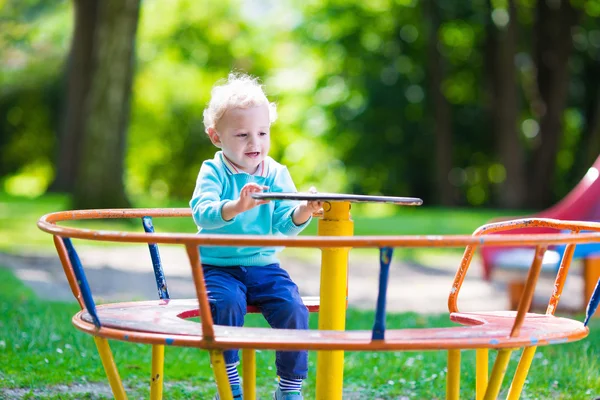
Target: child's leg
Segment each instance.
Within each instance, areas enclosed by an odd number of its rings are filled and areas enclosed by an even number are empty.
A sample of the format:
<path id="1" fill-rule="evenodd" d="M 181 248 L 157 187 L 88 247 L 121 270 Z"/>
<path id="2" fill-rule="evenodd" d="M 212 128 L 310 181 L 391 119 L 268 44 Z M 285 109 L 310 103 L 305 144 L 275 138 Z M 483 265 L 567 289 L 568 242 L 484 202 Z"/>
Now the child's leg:
<path id="1" fill-rule="evenodd" d="M 243 326 L 247 306 L 246 303 L 246 290 L 245 286 L 239 279 L 242 273 L 241 268 L 232 268 L 216 267 L 204 265 L 203 268 L 208 297 L 214 324 L 218 325 L 235 326 Z M 238 350 L 225 350 L 224 357 L 229 381 L 231 385 L 240 385 L 240 381 L 237 369 L 237 364 L 239 364 L 239 354 Z"/>
<path id="2" fill-rule="evenodd" d="M 248 297 L 248 303 L 259 306 L 268 323 L 274 328 L 285 329 L 308 329 L 308 311 L 299 294 L 297 286 L 291 279 L 288 273 L 277 264 L 263 267 L 249 267 L 246 282 Z M 306 379 L 308 367 L 308 351 L 276 351 L 276 358 L 277 373 L 281 379 L 280 384 L 282 390 L 299 390 L 303 379 Z"/>

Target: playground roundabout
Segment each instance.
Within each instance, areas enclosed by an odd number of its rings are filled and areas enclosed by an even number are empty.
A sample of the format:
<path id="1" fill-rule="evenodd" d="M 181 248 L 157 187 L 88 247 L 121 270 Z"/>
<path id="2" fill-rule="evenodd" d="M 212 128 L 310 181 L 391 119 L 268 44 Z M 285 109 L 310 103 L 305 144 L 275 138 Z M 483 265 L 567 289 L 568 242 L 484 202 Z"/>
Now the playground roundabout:
<path id="1" fill-rule="evenodd" d="M 183 209 L 92 210 L 54 213 L 43 217 L 38 224 L 41 229 L 52 234 L 71 290 L 83 311 L 73 316 L 73 325 L 94 337 L 115 397 L 126 397 L 106 338 L 151 344 L 153 348 L 151 399 L 162 399 L 164 346 L 172 345 L 200 347 L 209 352 L 221 398 L 231 398 L 221 351 L 227 348 L 243 348 L 244 381 L 246 398 L 254 398 L 255 349 L 318 349 L 316 398 L 342 398 L 343 350 L 379 351 L 444 350 L 448 353 L 446 398 L 458 398 L 460 381 L 460 349 L 477 349 L 477 397 L 493 399 L 498 395 L 511 354 L 517 348 L 523 348 L 520 362 L 511 383 L 509 398 L 518 398 L 537 347 L 586 338 L 588 330 L 582 323 L 571 319 L 554 317 L 568 272 L 575 244 L 600 241 L 600 233 L 577 234 L 581 230 L 600 231 L 599 224 L 540 219 L 506 221 L 483 226 L 471 236 L 353 237 L 347 199 L 325 203 L 324 216 L 319 223 L 319 237 L 291 238 L 225 235 L 154 234 L 151 217 L 189 217 L 191 211 Z M 231 329 L 213 326 L 197 246 L 216 246 L 221 245 L 253 246 L 260 245 L 321 249 L 319 331 L 260 330 L 255 332 L 248 328 Z M 385 322 L 390 264 L 394 247 L 461 247 L 466 249 L 447 293 L 450 319 L 462 325 L 451 328 L 399 329 L 386 330 Z M 159 301 L 154 303 L 125 303 L 96 307 L 80 259 L 71 242 L 71 238 L 149 244 Z M 518 311 L 484 312 L 480 307 L 473 313 L 459 313 L 459 294 L 477 247 L 481 245 L 535 246 L 536 253 Z M 346 296 L 349 292 L 347 270 L 349 248 L 379 249 L 378 290 L 373 331 L 345 331 Z M 170 301 L 156 244 L 172 244 L 185 247 L 192 273 L 199 308 L 193 305 L 161 314 L 161 307 Z M 528 314 L 547 245 L 568 244 L 545 314 Z M 83 230 L 57 225 L 61 221 L 91 218 L 142 218 L 147 234 Z M 488 235 L 512 228 L 545 227 L 571 231 L 575 234 L 515 235 Z M 169 326 L 174 318 L 186 318 L 200 316 L 195 333 L 191 325 Z M 498 351 L 492 371 L 488 373 L 488 350 Z M 142 314 L 148 314 L 149 321 L 164 321 L 160 323 L 145 323 Z M 419 296 L 422 301 L 430 301 L 426 291 Z"/>

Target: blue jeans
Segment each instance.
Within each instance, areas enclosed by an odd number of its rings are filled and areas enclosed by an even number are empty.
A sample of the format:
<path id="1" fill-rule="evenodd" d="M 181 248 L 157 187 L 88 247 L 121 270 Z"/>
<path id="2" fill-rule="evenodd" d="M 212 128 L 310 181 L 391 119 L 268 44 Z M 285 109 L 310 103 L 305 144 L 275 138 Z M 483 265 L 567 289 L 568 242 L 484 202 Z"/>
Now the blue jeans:
<path id="1" fill-rule="evenodd" d="M 213 319 L 216 325 L 236 326 L 241 327 L 244 323 L 244 318 L 248 304 L 258 306 L 265 318 L 272 328 L 281 329 L 308 329 L 308 311 L 299 294 L 297 285 L 292 281 L 288 273 L 277 264 L 264 266 L 238 267 L 222 267 L 207 265 L 202 265 Z M 289 379 L 306 379 L 308 367 L 308 351 L 276 351 L 276 366 L 278 376 Z M 226 364 L 239 363 L 239 350 L 225 350 L 224 357 Z"/>

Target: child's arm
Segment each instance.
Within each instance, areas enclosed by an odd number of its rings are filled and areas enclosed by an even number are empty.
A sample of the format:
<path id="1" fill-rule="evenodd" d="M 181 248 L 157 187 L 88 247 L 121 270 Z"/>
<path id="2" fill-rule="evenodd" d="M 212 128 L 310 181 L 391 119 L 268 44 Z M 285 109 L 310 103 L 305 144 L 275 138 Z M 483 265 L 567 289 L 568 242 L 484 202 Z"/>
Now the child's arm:
<path id="1" fill-rule="evenodd" d="M 222 213 L 222 209 L 232 200 L 222 200 L 221 197 L 223 190 L 223 183 L 220 178 L 214 167 L 207 163 L 204 163 L 201 168 L 198 176 L 194 193 L 190 202 L 193 218 L 197 226 L 203 228 L 214 229 L 219 228 L 232 223 L 232 221 L 224 219 Z"/>

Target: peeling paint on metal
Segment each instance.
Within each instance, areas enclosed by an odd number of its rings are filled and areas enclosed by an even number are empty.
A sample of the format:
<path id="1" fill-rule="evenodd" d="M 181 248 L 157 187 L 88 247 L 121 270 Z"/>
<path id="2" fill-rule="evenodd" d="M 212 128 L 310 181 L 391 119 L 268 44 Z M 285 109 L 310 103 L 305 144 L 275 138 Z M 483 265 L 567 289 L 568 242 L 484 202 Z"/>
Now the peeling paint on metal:
<path id="1" fill-rule="evenodd" d="M 550 344 L 559 344 L 568 342 L 568 338 L 558 338 L 560 339 L 556 339 L 548 340 L 549 345 Z"/>
<path id="2" fill-rule="evenodd" d="M 536 344 L 537 346 L 538 340 L 538 339 L 534 337 L 533 337 L 529 340 L 531 340 L 531 344 L 535 346 Z"/>

